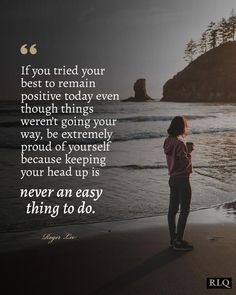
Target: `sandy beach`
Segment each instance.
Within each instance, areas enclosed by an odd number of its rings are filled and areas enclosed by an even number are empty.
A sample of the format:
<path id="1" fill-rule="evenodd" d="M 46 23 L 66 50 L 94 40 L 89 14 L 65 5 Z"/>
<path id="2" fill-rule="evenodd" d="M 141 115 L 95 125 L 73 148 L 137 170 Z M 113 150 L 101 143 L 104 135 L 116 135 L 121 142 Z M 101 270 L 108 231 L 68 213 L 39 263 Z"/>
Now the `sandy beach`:
<path id="1" fill-rule="evenodd" d="M 195 250 L 187 253 L 177 253 L 168 249 L 169 239 L 166 214 L 168 206 L 169 195 L 168 178 L 163 150 L 163 142 L 170 119 L 170 105 L 155 103 L 134 105 L 127 103 L 125 110 L 121 105 L 117 106 L 116 115 L 120 120 L 108 166 L 103 170 L 98 182 L 87 179 L 83 185 L 76 177 L 57 180 L 47 178 L 43 183 L 41 179 L 26 179 L 19 183 L 17 171 L 21 168 L 18 160 L 19 150 L 19 143 L 15 135 L 18 130 L 17 119 L 19 115 L 15 110 L 15 106 L 6 105 L 6 112 L 2 119 L 3 126 L 0 140 L 2 156 L 0 165 L 2 189 L 1 193 L 0 252 L 8 294 L 61 294 L 65 295 L 82 294 L 176 295 L 203 294 L 235 294 L 235 264 L 236 240 L 235 233 L 236 225 L 235 176 L 236 162 L 235 145 L 236 141 L 234 125 L 235 115 L 235 105 L 198 105 L 198 109 L 191 104 L 170 104 L 175 111 L 171 116 L 182 112 L 188 115 L 193 133 L 188 140 L 196 142 L 196 152 L 193 156 L 194 172 L 192 179 L 193 197 L 190 214 L 186 230 L 185 239 L 193 243 Z M 25 215 L 25 203 L 17 196 L 20 188 L 59 188 L 64 186 L 76 189 L 86 187 L 105 188 L 105 193 L 96 205 L 96 214 L 79 216 L 58 216 L 56 220 L 44 215 Z M 206 288 L 206 277 L 232 277 L 233 290 L 210 290 Z M 114 109 L 111 105 L 109 109 L 101 109 L 100 116 L 113 116 Z M 71 200 L 74 205 L 78 205 L 76 201 Z"/>
<path id="2" fill-rule="evenodd" d="M 20 250 L 9 249 L 2 256 L 3 267 L 9 292 L 11 294 L 11 288 L 31 294 L 133 294 L 166 295 L 170 294 L 183 295 L 192 294 L 196 295 L 209 294 L 235 294 L 235 280 L 236 276 L 235 259 L 236 252 L 235 219 L 226 216 L 221 212 L 213 208 L 191 212 L 186 230 L 185 238 L 193 243 L 195 248 L 190 252 L 178 252 L 168 249 L 169 240 L 166 217 L 162 216 L 115 222 L 109 222 L 52 229 L 31 233 L 31 245 Z M 206 288 L 206 277 L 232 277 L 234 287 L 230 290 L 210 290 Z M 62 238 L 51 242 L 42 238 L 46 233 Z M 70 233 L 75 239 L 62 240 L 66 233 Z M 32 242 L 37 239 L 42 241 L 36 245 Z M 19 241 L 24 238 L 19 235 Z"/>

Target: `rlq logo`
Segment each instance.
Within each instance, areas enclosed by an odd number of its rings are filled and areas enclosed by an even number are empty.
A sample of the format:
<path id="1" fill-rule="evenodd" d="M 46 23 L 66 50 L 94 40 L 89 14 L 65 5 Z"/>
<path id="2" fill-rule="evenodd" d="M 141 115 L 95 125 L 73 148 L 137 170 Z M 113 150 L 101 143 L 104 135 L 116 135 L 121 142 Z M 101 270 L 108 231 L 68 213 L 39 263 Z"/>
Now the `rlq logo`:
<path id="1" fill-rule="evenodd" d="M 210 289 L 232 289 L 232 278 L 207 278 L 207 288 Z"/>

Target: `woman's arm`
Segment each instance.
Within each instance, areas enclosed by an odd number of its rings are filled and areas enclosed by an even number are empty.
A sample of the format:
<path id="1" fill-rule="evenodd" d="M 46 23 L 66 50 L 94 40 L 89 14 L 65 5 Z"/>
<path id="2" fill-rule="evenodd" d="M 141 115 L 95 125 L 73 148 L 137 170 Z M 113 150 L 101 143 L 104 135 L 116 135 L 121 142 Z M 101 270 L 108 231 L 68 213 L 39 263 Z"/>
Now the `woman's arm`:
<path id="1" fill-rule="evenodd" d="M 192 166 L 191 155 L 192 154 L 188 153 L 186 145 L 185 146 L 184 142 L 180 141 L 177 147 L 176 152 L 176 156 L 178 157 L 180 166 L 182 169 L 186 171 L 186 173 L 191 173 L 192 171 Z"/>

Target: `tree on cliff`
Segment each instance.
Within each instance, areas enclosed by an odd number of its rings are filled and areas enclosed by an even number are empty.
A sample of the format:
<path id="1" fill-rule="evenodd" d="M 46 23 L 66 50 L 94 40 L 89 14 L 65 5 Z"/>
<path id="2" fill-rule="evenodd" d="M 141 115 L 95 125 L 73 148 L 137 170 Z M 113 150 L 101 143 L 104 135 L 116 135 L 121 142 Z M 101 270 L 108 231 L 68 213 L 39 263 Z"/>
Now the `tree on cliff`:
<path id="1" fill-rule="evenodd" d="M 218 25 L 218 40 L 219 44 L 228 42 L 229 41 L 231 36 L 230 35 L 230 25 L 225 18 L 222 18 Z"/>
<path id="2" fill-rule="evenodd" d="M 208 35 L 207 31 L 204 31 L 201 36 L 201 38 L 198 44 L 199 52 L 203 54 L 203 53 L 207 52 L 208 48 Z"/>
<path id="3" fill-rule="evenodd" d="M 233 41 L 235 40 L 236 26 L 236 15 L 234 11 L 234 9 L 233 10 L 232 8 L 231 15 L 228 20 L 229 26 L 229 38 L 233 40 Z"/>
<path id="4" fill-rule="evenodd" d="M 193 40 L 192 39 L 187 43 L 184 53 L 184 59 L 189 62 L 192 62 L 194 57 L 197 52 L 197 43 Z"/>
<path id="5" fill-rule="evenodd" d="M 197 52 L 201 54 L 200 55 L 205 53 L 209 50 L 214 48 L 231 40 L 234 41 L 236 34 L 236 15 L 233 8 L 230 15 L 229 19 L 222 18 L 218 23 L 211 21 L 207 28 L 202 34 L 200 39 L 197 43 L 191 39 L 187 44 L 184 53 L 184 59 L 189 62 L 192 61 Z"/>
<path id="6" fill-rule="evenodd" d="M 215 48 L 217 45 L 218 38 L 217 40 L 218 34 L 218 27 L 216 23 L 214 22 L 210 22 L 209 26 L 208 24 L 207 32 L 209 36 L 208 43 L 210 49 Z"/>

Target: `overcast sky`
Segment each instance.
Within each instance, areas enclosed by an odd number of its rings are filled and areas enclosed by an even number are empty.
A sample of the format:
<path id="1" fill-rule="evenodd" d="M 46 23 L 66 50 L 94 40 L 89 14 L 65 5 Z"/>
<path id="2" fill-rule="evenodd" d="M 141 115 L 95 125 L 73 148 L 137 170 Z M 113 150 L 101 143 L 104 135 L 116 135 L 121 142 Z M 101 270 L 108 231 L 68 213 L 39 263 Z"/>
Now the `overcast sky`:
<path id="1" fill-rule="evenodd" d="M 107 68 L 107 75 L 105 80 L 104 88 L 121 94 L 121 99 L 133 94 L 132 85 L 137 78 L 147 78 L 148 94 L 155 98 L 161 98 L 163 84 L 187 64 L 183 59 L 183 53 L 186 42 L 191 38 L 198 39 L 210 21 L 217 21 L 222 17 L 228 17 L 232 8 L 236 8 L 235 0 L 161 0 L 66 0 L 49 0 L 7 1 L 3 0 L 0 5 L 1 25 L 3 36 L 1 40 L 1 91 L 1 100 L 7 98 L 15 99 L 15 92 L 18 86 L 17 72 L 20 66 L 26 64 L 39 65 L 67 65 L 76 63 L 82 66 L 98 66 Z M 38 54 L 34 56 L 23 56 L 19 54 L 19 46 L 25 43 L 38 43 Z"/>

